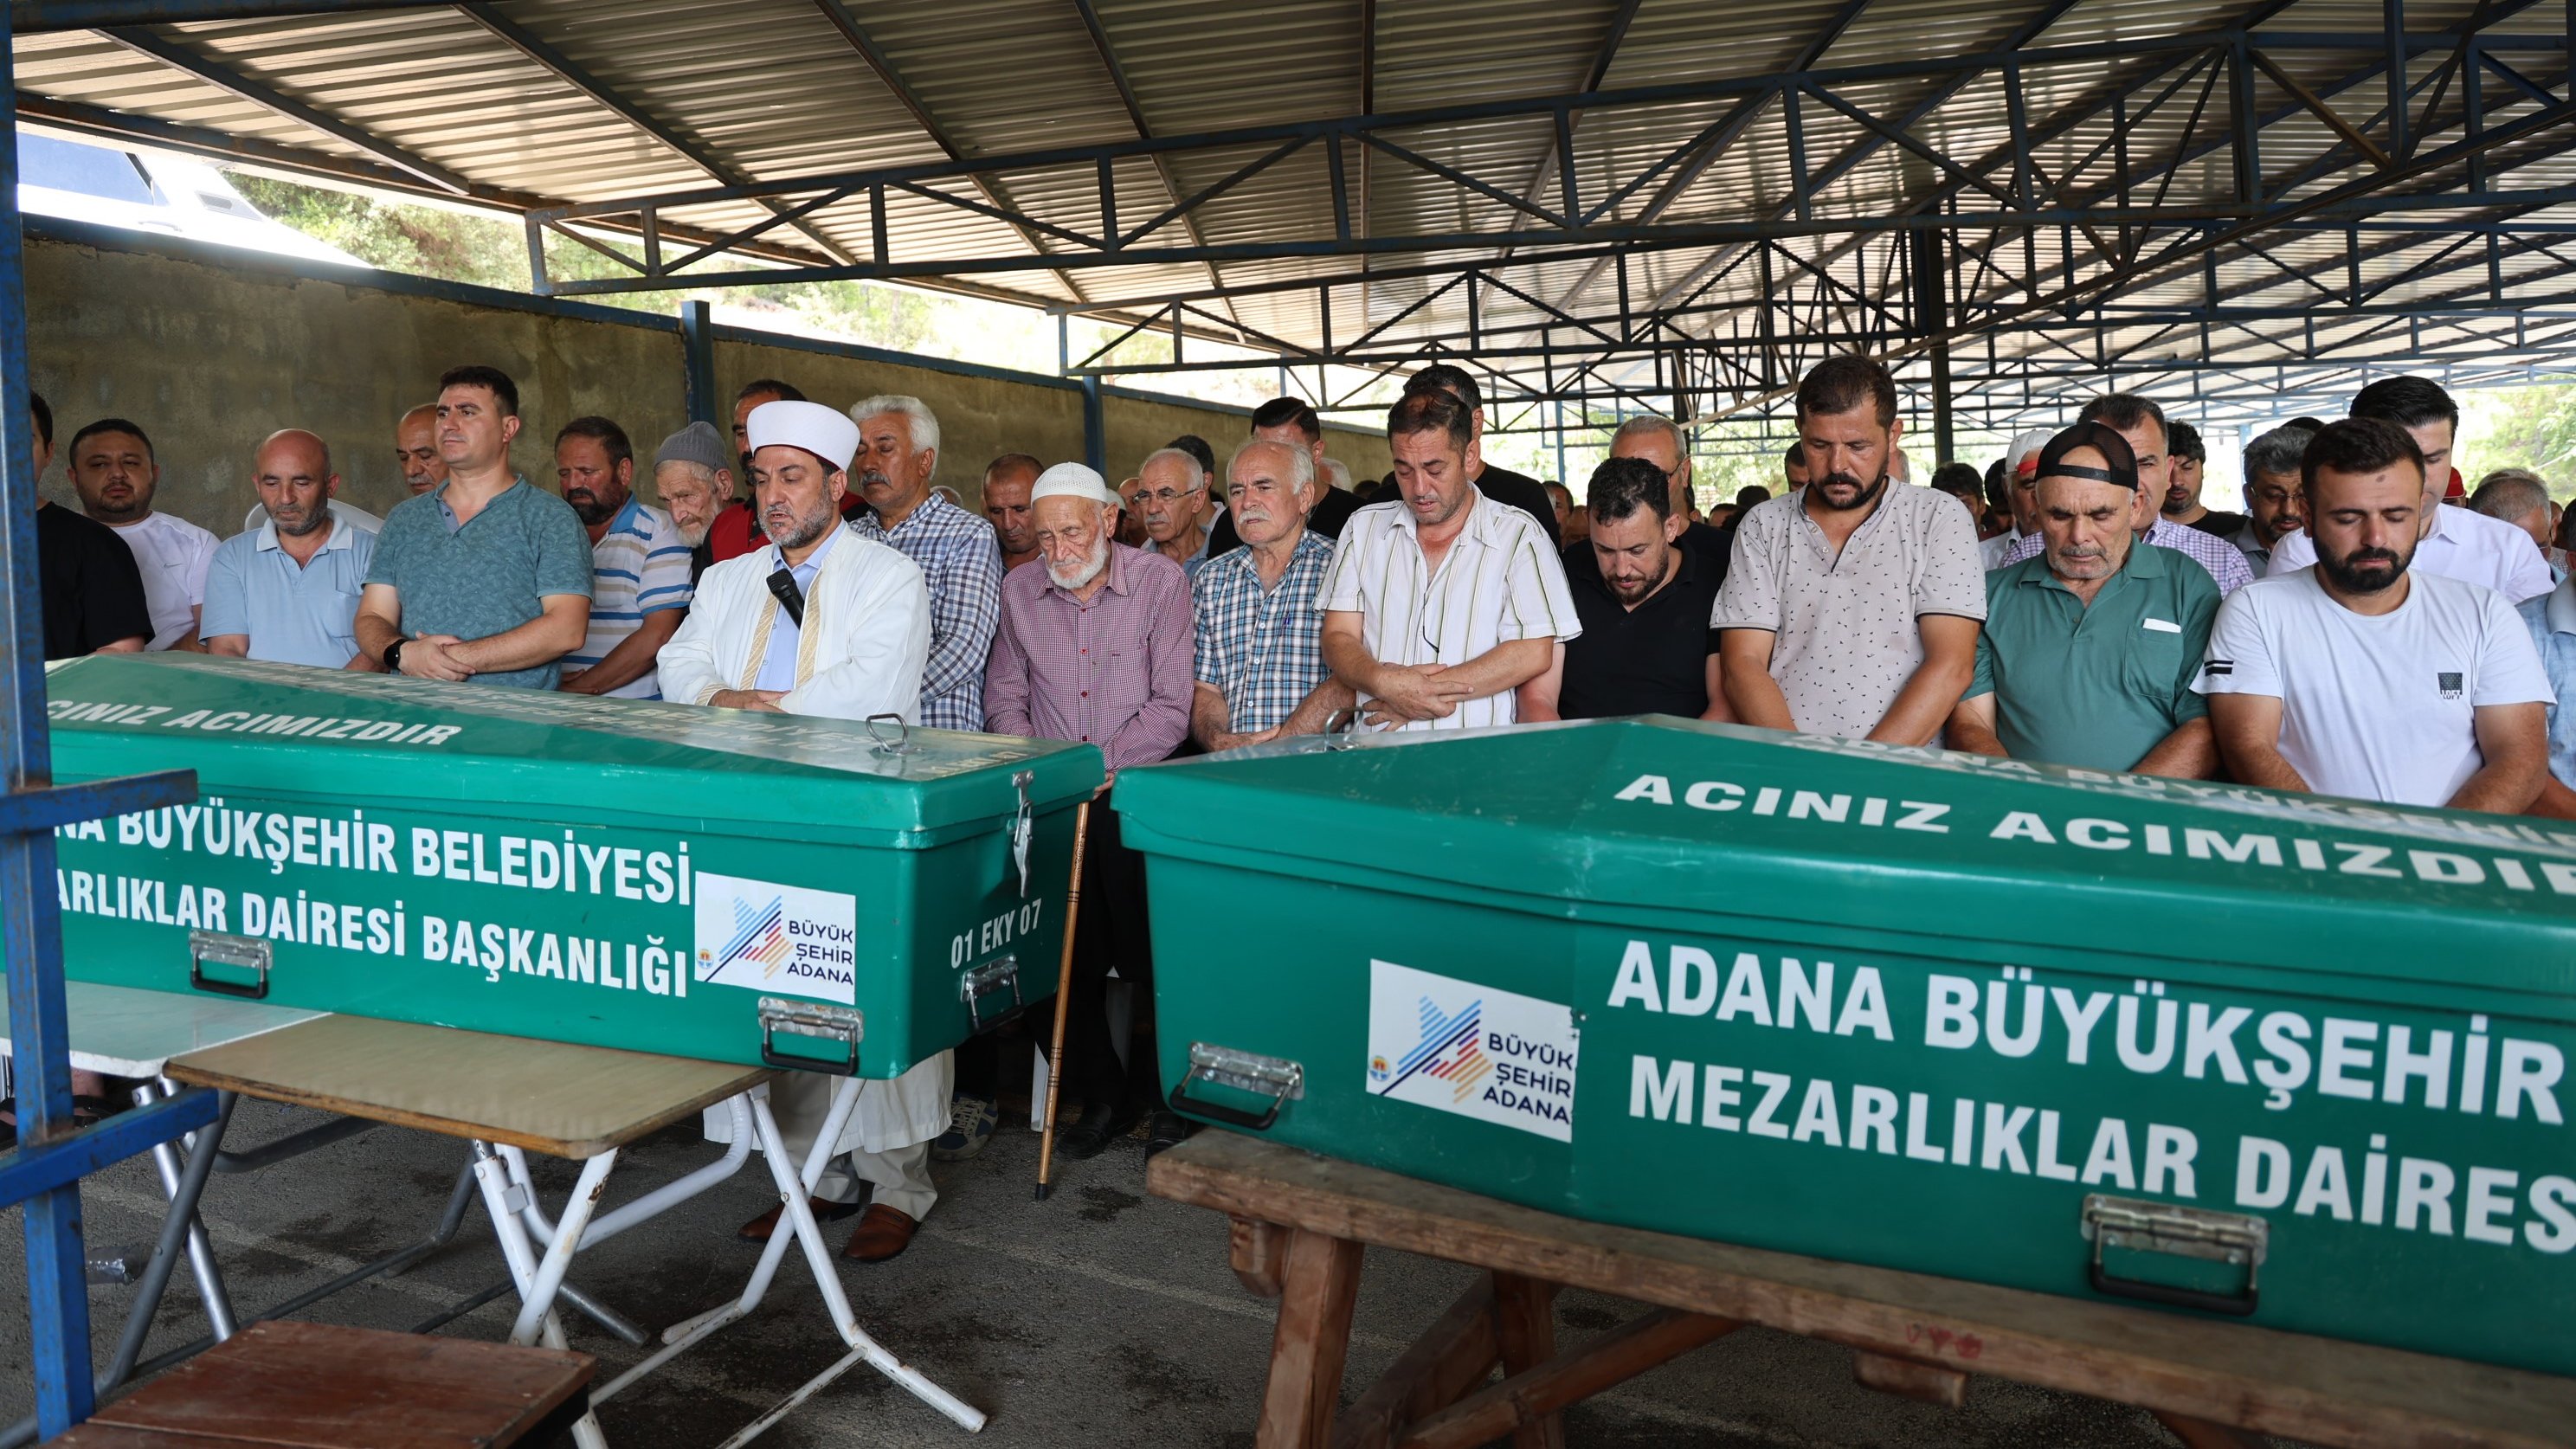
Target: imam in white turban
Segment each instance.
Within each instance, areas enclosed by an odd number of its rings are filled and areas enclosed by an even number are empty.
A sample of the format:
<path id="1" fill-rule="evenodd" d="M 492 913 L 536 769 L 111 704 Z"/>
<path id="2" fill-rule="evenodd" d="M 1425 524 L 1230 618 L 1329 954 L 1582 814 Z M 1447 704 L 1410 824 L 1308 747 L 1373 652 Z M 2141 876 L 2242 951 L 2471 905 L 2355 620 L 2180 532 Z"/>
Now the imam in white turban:
<path id="1" fill-rule="evenodd" d="M 769 402 L 753 409 L 745 421 L 747 440 L 752 452 L 771 445 L 793 446 L 819 456 L 835 470 L 845 471 L 860 446 L 861 437 L 858 425 L 842 412 L 822 404 L 785 400 Z"/>

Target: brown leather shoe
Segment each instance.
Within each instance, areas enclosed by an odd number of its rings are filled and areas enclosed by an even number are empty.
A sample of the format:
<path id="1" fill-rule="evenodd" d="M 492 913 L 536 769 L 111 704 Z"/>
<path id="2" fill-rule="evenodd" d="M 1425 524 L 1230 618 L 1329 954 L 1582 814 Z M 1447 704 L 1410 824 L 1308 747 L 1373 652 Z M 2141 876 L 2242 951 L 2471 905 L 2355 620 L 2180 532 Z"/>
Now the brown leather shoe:
<path id="1" fill-rule="evenodd" d="M 773 1207 L 743 1226 L 738 1233 L 740 1240 L 765 1244 L 776 1230 L 783 1216 L 783 1204 Z M 809 1198 L 809 1206 L 817 1222 L 829 1222 L 846 1218 L 859 1211 L 859 1204 L 834 1202 L 818 1198 Z"/>
<path id="2" fill-rule="evenodd" d="M 899 1255 L 906 1249 L 917 1228 L 917 1220 L 900 1211 L 881 1204 L 868 1207 L 843 1252 L 842 1257 L 861 1262 L 881 1262 Z"/>

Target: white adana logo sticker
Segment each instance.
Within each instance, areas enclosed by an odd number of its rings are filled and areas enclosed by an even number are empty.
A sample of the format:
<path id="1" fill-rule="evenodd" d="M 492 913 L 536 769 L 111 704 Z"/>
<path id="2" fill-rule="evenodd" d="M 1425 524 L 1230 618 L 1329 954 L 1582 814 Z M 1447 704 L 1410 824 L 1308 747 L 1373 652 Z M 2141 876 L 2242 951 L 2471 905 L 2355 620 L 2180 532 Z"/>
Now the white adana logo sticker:
<path id="1" fill-rule="evenodd" d="M 1372 961 L 1367 1090 L 1376 1095 L 1491 1122 L 1570 1143 L 1579 1039 L 1570 1007 L 1382 961 Z"/>
<path id="2" fill-rule="evenodd" d="M 695 981 L 806 996 L 846 1004 L 854 1003 L 855 899 L 851 896 L 700 871 L 695 876 Z"/>

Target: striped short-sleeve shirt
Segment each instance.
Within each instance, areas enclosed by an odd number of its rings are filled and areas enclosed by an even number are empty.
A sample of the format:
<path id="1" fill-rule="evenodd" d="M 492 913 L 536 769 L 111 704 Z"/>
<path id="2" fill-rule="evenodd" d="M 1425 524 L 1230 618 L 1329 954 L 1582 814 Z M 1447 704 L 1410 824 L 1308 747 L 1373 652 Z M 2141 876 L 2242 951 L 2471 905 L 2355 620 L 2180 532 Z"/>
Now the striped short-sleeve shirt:
<path id="1" fill-rule="evenodd" d="M 593 547 L 594 589 L 587 633 L 580 650 L 562 659 L 564 670 L 586 669 L 597 664 L 639 628 L 646 614 L 689 607 L 693 596 L 689 548 L 667 513 L 630 497 Z M 658 671 L 648 670 L 637 679 L 608 693 L 610 697 L 659 699 Z"/>
<path id="2" fill-rule="evenodd" d="M 1325 611 L 1360 613 L 1364 643 L 1376 660 L 1392 665 L 1463 665 L 1503 643 L 1532 638 L 1572 639 L 1582 632 L 1561 561 L 1539 522 L 1520 509 L 1494 503 L 1472 487 L 1466 524 L 1433 570 L 1425 563 L 1412 510 L 1401 499 L 1362 508 L 1346 523 L 1324 589 Z M 1459 729 L 1514 723 L 1516 696 L 1508 690 L 1460 704 L 1449 717 L 1405 724 L 1411 730 Z"/>

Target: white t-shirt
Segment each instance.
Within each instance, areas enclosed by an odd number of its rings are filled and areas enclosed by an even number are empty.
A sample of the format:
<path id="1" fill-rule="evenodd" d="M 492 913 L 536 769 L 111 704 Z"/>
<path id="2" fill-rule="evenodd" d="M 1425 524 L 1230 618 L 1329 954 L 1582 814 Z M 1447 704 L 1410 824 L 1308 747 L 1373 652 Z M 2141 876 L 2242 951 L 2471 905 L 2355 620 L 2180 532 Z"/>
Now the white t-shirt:
<path id="1" fill-rule="evenodd" d="M 146 649 L 166 650 L 196 626 L 195 609 L 202 605 L 209 564 L 220 540 L 207 530 L 165 513 L 155 512 L 132 524 L 111 525 L 133 553 L 144 583 L 147 607 L 154 631 Z"/>
<path id="2" fill-rule="evenodd" d="M 2516 525 L 2458 507 L 2443 504 L 2436 509 L 2433 531 L 2420 541 L 2409 567 L 2410 576 L 2438 575 L 2495 590 L 2513 605 L 2549 593 L 2556 583 L 2548 562 L 2531 536 Z M 2316 563 L 2315 540 L 2303 529 L 2282 536 L 2274 545 L 2265 577 L 2281 577 Z"/>
<path id="3" fill-rule="evenodd" d="M 2194 689 L 2205 695 L 2246 694 L 2279 697 L 2284 707 L 2278 749 L 2317 793 L 2418 806 L 2443 806 L 2484 763 L 2473 732 L 2477 707 L 2556 700 L 2529 635 L 2513 606 L 2495 591 L 2438 575 L 2409 572 L 2409 597 L 2389 615 L 2365 616 L 2346 609 L 2326 594 L 2311 568 L 2283 577 L 2269 577 L 2238 590 L 2221 606 Z"/>

